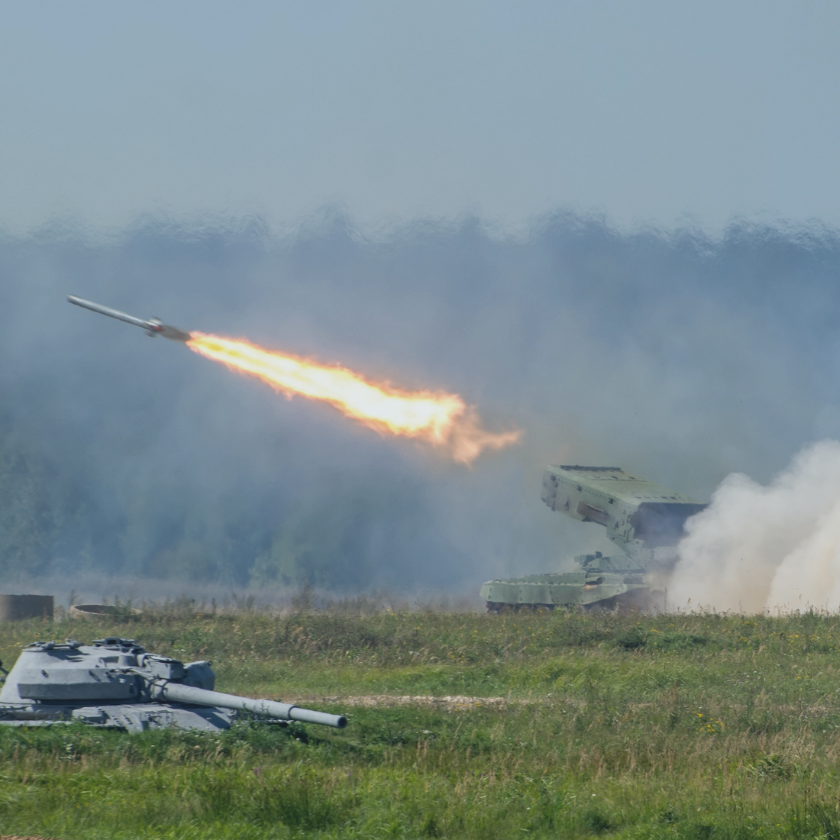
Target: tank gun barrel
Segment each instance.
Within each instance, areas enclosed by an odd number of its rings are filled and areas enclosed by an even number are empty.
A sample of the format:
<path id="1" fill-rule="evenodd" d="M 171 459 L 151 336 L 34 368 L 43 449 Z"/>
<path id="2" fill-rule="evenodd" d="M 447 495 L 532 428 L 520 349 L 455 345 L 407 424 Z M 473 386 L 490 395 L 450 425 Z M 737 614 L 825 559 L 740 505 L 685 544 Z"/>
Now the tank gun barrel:
<path id="1" fill-rule="evenodd" d="M 23 650 L 0 688 L 0 725 L 47 725 L 64 720 L 76 720 L 92 726 L 123 729 L 133 733 L 168 726 L 189 730 L 218 731 L 230 728 L 240 711 L 277 721 L 297 721 L 341 728 L 347 725 L 347 717 L 301 708 L 293 704 L 242 697 L 215 691 L 215 675 L 209 662 L 203 660 L 188 663 L 145 651 L 135 640 L 108 636 L 88 645 L 69 639 L 62 643 L 54 641 L 32 643 Z"/>
<path id="2" fill-rule="evenodd" d="M 295 705 L 266 700 L 246 698 L 172 682 L 155 682 L 149 682 L 149 688 L 152 699 L 160 701 L 220 707 L 241 711 L 282 720 L 291 720 L 342 728 L 348 724 L 344 715 L 335 715 L 302 708 Z"/>

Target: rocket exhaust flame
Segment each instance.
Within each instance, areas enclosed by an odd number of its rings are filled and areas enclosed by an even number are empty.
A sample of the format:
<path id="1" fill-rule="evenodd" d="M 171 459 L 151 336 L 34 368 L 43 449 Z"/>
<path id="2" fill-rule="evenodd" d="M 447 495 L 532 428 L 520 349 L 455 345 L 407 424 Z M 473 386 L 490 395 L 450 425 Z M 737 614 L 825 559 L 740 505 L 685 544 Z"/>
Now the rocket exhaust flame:
<path id="1" fill-rule="evenodd" d="M 519 441 L 520 431 L 493 433 L 482 429 L 476 413 L 458 395 L 428 391 L 410 392 L 369 382 L 359 375 L 342 367 L 321 365 L 303 358 L 269 351 L 244 341 L 192 332 L 186 345 L 195 352 L 219 362 L 236 371 L 254 376 L 290 397 L 296 394 L 330 403 L 348 416 L 380 432 L 420 439 L 447 450 L 456 461 L 469 464 L 485 449 L 500 449 Z"/>
<path id="2" fill-rule="evenodd" d="M 185 343 L 194 351 L 239 372 L 255 376 L 290 397 L 296 394 L 330 403 L 345 414 L 380 432 L 422 439 L 447 450 L 456 461 L 469 464 L 485 449 L 499 449 L 519 441 L 520 431 L 493 433 L 482 429 L 476 412 L 457 395 L 424 391 L 414 393 L 372 383 L 350 370 L 336 366 L 323 366 L 303 358 L 269 351 L 246 342 L 195 332 L 190 333 L 162 323 L 158 318 L 143 319 L 69 294 L 68 301 L 75 305 L 142 328 L 151 336 L 158 335 Z"/>

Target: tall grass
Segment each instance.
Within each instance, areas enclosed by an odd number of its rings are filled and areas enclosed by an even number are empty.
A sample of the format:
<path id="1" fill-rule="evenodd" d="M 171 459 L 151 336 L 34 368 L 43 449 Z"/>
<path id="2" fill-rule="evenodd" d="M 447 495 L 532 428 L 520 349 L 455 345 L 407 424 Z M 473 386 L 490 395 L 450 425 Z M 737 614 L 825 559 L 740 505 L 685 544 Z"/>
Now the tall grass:
<path id="1" fill-rule="evenodd" d="M 810 613 L 785 617 L 719 615 L 641 616 L 606 614 L 499 615 L 304 609 L 282 616 L 246 609 L 204 613 L 171 607 L 106 622 L 27 622 L 0 626 L 0 654 L 8 667 L 20 646 L 36 638 L 136 637 L 149 649 L 183 659 L 212 658 L 220 690 L 307 702 L 319 708 L 349 713 L 350 726 L 344 731 L 244 723 L 217 735 L 162 731 L 135 735 L 73 727 L 0 729 L 0 831 L 62 838 L 509 837 L 744 838 L 819 837 L 840 839 L 840 686 L 839 671 L 840 617 Z M 352 706 L 349 698 L 369 694 L 504 697 L 507 704 L 453 706 Z"/>

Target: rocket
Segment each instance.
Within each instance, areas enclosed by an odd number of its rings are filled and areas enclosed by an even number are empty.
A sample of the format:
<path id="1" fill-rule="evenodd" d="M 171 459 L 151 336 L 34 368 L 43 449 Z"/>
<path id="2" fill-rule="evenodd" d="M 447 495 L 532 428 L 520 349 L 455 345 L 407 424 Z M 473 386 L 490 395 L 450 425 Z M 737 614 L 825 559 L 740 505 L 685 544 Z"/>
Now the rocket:
<path id="1" fill-rule="evenodd" d="M 144 319 L 138 318 L 119 311 L 69 294 L 67 300 L 73 304 L 145 329 L 150 337 L 158 335 L 172 340 L 186 342 L 191 339 L 191 334 L 170 325 L 163 324 L 159 318 Z"/>

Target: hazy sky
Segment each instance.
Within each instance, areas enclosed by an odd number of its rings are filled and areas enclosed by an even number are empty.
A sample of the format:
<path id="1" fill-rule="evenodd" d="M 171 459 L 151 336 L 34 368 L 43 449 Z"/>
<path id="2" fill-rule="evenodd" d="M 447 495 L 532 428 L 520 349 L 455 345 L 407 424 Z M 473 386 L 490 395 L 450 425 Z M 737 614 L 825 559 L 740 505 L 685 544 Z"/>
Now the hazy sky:
<path id="1" fill-rule="evenodd" d="M 735 216 L 840 224 L 840 119 L 836 88 L 840 73 L 840 5 L 828 2 L 506 2 L 257 2 L 5 2 L 0 7 L 0 225 L 16 232 L 68 215 L 99 227 L 121 226 L 145 214 L 261 214 L 279 228 L 336 203 L 365 225 L 381 226 L 423 215 L 452 217 L 470 213 L 511 228 L 555 208 L 601 211 L 614 225 L 698 223 L 715 232 Z"/>

